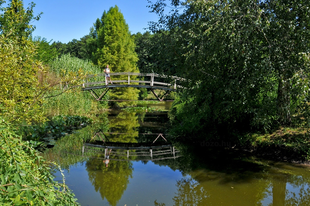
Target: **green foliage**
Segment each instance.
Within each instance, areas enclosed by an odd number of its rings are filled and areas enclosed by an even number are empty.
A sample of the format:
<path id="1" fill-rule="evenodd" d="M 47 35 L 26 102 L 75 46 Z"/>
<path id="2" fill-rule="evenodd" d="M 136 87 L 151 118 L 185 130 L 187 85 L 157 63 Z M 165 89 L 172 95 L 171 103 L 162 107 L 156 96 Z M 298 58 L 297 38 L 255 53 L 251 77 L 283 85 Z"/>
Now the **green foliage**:
<path id="1" fill-rule="evenodd" d="M 152 67 L 155 62 L 154 58 L 156 58 L 156 54 L 153 54 L 151 51 L 152 46 L 156 42 L 151 38 L 155 35 L 151 35 L 148 31 L 142 34 L 140 32 L 138 33 L 133 35 L 133 37 L 135 41 L 136 46 L 135 50 L 138 56 L 138 60 L 137 65 L 141 73 L 157 73 L 156 67 Z M 159 46 L 155 47 L 158 48 L 158 47 Z"/>
<path id="2" fill-rule="evenodd" d="M 56 49 L 57 48 L 54 48 L 50 45 L 51 41 L 47 41 L 45 38 L 37 37 L 36 37 L 31 40 L 38 46 L 36 47 L 38 47 L 36 51 L 37 52 L 35 58 L 40 61 L 46 64 L 55 59 L 59 54 Z"/>
<path id="3" fill-rule="evenodd" d="M 268 150 L 268 148 L 272 147 L 276 149 L 280 149 L 284 150 L 291 155 L 298 154 L 300 159 L 305 159 L 310 160 L 310 142 L 309 131 L 304 128 L 297 128 L 299 129 L 293 128 L 283 127 L 277 130 L 276 130 L 271 133 L 267 134 L 248 134 L 247 140 L 244 144 L 250 143 L 252 146 L 257 147 Z"/>
<path id="4" fill-rule="evenodd" d="M 50 120 L 45 122 L 44 124 L 40 125 L 31 126 L 23 128 L 22 135 L 23 133 L 23 139 L 26 140 L 30 140 L 40 142 L 44 142 L 44 144 L 39 146 L 41 146 L 46 147 L 51 145 L 53 146 L 59 138 L 68 134 L 71 134 L 73 131 L 78 130 L 92 123 L 91 119 L 84 117 L 78 116 L 76 115 L 72 116 L 58 115 L 60 116 L 55 116 Z"/>
<path id="5" fill-rule="evenodd" d="M 98 66 L 93 65 L 90 61 L 86 60 L 83 60 L 76 57 L 74 57 L 69 54 L 65 54 L 55 59 L 51 62 L 50 63 L 49 62 L 50 70 L 59 76 L 61 76 L 66 73 L 71 72 L 77 72 L 81 69 L 82 69 L 84 73 L 91 74 L 98 74 L 103 72 L 98 68 Z"/>
<path id="6" fill-rule="evenodd" d="M 42 110 L 40 106 L 43 102 L 42 98 L 48 86 L 43 82 L 40 83 L 37 75 L 44 73 L 44 69 L 37 61 L 33 61 L 35 53 L 35 45 L 30 41 L 26 40 L 11 40 L 7 37 L 2 35 L 0 37 L 0 62 L 1 60 L 0 69 L 0 106 L 1 116 L 4 116 L 9 122 L 19 123 L 24 121 L 29 122 L 38 121 L 42 121 L 44 118 Z M 18 44 L 22 41 L 22 45 L 27 45 L 26 47 L 22 47 Z"/>
<path id="7" fill-rule="evenodd" d="M 86 35 L 83 37 L 79 39 L 81 40 L 74 39 L 71 41 L 67 43 L 55 42 L 52 43 L 51 47 L 57 50 L 61 55 L 65 54 L 69 54 L 73 57 L 77 57 L 77 58 L 85 60 L 87 59 L 91 59 L 91 54 L 92 54 L 88 44 L 89 39 L 91 38 L 90 35 Z"/>
<path id="8" fill-rule="evenodd" d="M 0 170 L 0 204 L 3 205 L 78 205 L 74 196 L 65 184 L 53 181 L 54 177 L 51 175 L 50 170 L 49 163 L 44 160 L 37 151 L 32 148 L 31 147 L 28 142 L 23 142 L 19 136 L 17 136 L 10 126 L 1 119 L 0 126 L 0 161 L 1 165 Z"/>
<path id="9" fill-rule="evenodd" d="M 29 25 L 32 20 L 39 20 L 42 13 L 41 13 L 37 16 L 33 16 L 33 9 L 36 5 L 32 2 L 30 5 L 27 9 L 24 9 L 23 2 L 22 0 L 11 0 L 7 8 L 0 7 L 0 8 L 3 12 L 0 16 L 0 34 L 5 34 L 5 36 L 11 39 L 15 39 L 18 38 L 21 42 L 19 43 L 26 43 L 22 41 L 25 41 L 30 36 L 32 32 L 35 28 L 33 25 Z M 1 4 L 6 1 L 1 1 L 0 4 L 1 7 Z"/>
<path id="10" fill-rule="evenodd" d="M 66 81 L 61 85 L 57 85 L 58 87 L 53 91 L 49 92 L 48 97 L 45 104 L 43 104 L 44 110 L 49 116 L 60 115 L 60 114 L 67 115 L 77 115 L 90 117 L 94 114 L 98 113 L 99 110 L 105 108 L 106 104 L 104 103 L 95 102 L 93 97 L 87 92 L 82 92 L 79 87 L 68 90 L 62 90 L 66 85 Z M 101 72 L 98 66 L 94 66 L 90 61 L 78 59 L 77 57 L 71 57 L 70 54 L 67 54 L 55 59 L 51 62 L 49 64 L 51 71 L 57 76 L 62 76 L 67 73 L 74 72 L 81 70 L 86 74 L 97 74 Z"/>
<path id="11" fill-rule="evenodd" d="M 44 73 L 45 69 L 37 61 L 33 61 L 35 54 L 36 48 L 33 42 L 28 39 L 34 27 L 28 24 L 34 19 L 38 21 L 39 17 L 33 17 L 33 10 L 34 4 L 30 5 L 26 11 L 21 0 L 12 0 L 7 8 L 0 7 L 3 12 L 0 16 L 0 77 L 0 111 L 1 115 L 9 121 L 15 123 L 40 121 L 44 120 L 44 118 L 40 104 L 42 104 L 42 98 L 47 87 L 47 85 L 43 82 L 38 82 L 38 75 Z"/>
<path id="12" fill-rule="evenodd" d="M 154 32 L 160 30 L 159 34 L 164 34 L 169 43 L 163 62 L 168 59 L 170 63 L 167 67 L 162 64 L 163 70 L 169 71 L 171 64 L 175 69 L 175 75 L 184 77 L 190 80 L 179 100 L 174 103 L 174 109 L 172 113 L 175 132 L 182 135 L 182 131 L 195 136 L 206 131 L 212 131 L 209 136 L 237 136 L 246 131 L 255 130 L 263 130 L 267 131 L 280 125 L 285 125 L 295 123 L 296 118 L 306 114 L 308 98 L 301 94 L 309 92 L 296 83 L 308 79 L 309 67 L 301 54 L 309 52 L 310 29 L 308 29 L 310 20 L 309 12 L 310 2 L 300 0 L 292 1 L 288 5 L 287 1 L 247 1 L 173 1 L 174 8 L 171 13 L 163 12 L 165 5 L 164 1 L 158 1 L 150 7 L 161 16 L 158 23 L 153 25 Z M 183 13 L 178 6 L 182 6 Z M 163 48 L 164 43 L 158 46 Z M 221 131 L 227 131 L 224 135 Z M 308 119 L 307 115 L 302 117 Z"/>
<path id="13" fill-rule="evenodd" d="M 175 75 L 178 71 L 178 69 L 183 67 L 184 61 L 181 57 L 183 55 L 180 48 L 178 48 L 177 41 L 181 38 L 178 36 L 174 36 L 168 31 L 159 31 L 151 35 L 149 32 L 145 32 L 144 34 L 138 33 L 134 35 L 136 46 L 136 50 L 139 59 L 137 63 L 139 70 L 143 73 L 157 73 L 161 74 L 170 75 L 168 74 Z"/>
<path id="14" fill-rule="evenodd" d="M 23 9 L 22 1 L 12 0 L 7 8 L 0 8 L 5 11 L 0 17 L 0 59 L 1 63 L 0 68 L 0 96 L 0 108 L 1 115 L 9 121 L 15 124 L 19 124 L 24 122 L 28 124 L 33 123 L 41 122 L 45 121 L 45 116 L 42 105 L 44 101 L 43 97 L 56 85 L 61 82 L 69 83 L 73 86 L 86 76 L 81 71 L 65 71 L 56 78 L 47 71 L 47 67 L 35 59 L 47 61 L 55 55 L 53 49 L 47 57 L 42 50 L 37 48 L 36 43 L 30 40 L 29 36 L 34 28 L 29 24 L 30 20 L 40 18 L 38 17 L 33 17 L 33 11 L 34 3 L 27 10 Z M 40 44 L 45 47 L 47 42 L 41 40 Z"/>

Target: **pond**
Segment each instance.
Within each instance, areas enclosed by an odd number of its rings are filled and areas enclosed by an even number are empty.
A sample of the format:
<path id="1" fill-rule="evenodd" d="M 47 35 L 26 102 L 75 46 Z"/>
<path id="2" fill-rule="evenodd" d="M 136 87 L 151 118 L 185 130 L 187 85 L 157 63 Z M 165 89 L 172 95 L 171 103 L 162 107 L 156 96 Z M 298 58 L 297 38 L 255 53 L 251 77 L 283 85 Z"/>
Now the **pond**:
<path id="1" fill-rule="evenodd" d="M 147 105 L 148 109 L 143 108 L 138 111 L 126 110 L 110 111 L 107 116 L 103 116 L 97 125 L 84 129 L 70 136 L 70 140 L 66 137 L 58 141 L 55 147 L 46 153 L 46 158 L 54 161 L 61 165 L 62 172 L 55 170 L 56 180 L 62 181 L 62 175 L 65 175 L 65 182 L 73 192 L 81 205 L 90 206 L 102 205 L 139 206 L 202 205 L 244 206 L 255 205 L 310 205 L 310 168 L 306 166 L 263 160 L 241 154 L 224 152 L 215 146 L 203 145 L 199 148 L 193 148 L 187 145 L 174 145 L 169 143 L 166 127 L 168 121 L 167 110 L 171 104 L 161 103 L 162 104 Z M 87 136 L 97 140 L 86 144 L 80 144 L 77 139 Z M 154 143 L 152 148 L 148 143 Z"/>

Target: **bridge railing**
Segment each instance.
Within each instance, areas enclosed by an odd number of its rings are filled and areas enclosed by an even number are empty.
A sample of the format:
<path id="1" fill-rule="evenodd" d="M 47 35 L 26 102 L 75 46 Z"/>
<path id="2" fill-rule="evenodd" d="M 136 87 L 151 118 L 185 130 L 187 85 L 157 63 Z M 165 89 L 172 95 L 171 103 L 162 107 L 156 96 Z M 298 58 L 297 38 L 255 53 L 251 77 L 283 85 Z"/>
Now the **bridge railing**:
<path id="1" fill-rule="evenodd" d="M 178 84 L 180 81 L 186 81 L 184 80 L 186 79 L 175 76 L 164 75 L 153 73 L 140 73 L 124 72 L 121 72 L 117 73 L 110 73 L 111 79 L 113 83 L 122 84 L 129 84 L 127 85 L 136 84 L 142 84 L 152 86 L 158 86 L 171 87 L 174 89 L 181 88 L 183 87 Z M 84 87 L 98 85 L 103 85 L 101 84 L 108 85 L 108 82 L 109 83 L 105 77 L 105 73 L 100 73 L 102 74 L 90 75 L 88 76 L 86 80 L 83 84 L 82 86 Z M 147 78 L 142 80 L 140 79 L 136 79 L 135 76 L 145 77 Z M 118 79 L 113 79 L 113 76 L 121 76 L 122 79 L 116 78 Z"/>

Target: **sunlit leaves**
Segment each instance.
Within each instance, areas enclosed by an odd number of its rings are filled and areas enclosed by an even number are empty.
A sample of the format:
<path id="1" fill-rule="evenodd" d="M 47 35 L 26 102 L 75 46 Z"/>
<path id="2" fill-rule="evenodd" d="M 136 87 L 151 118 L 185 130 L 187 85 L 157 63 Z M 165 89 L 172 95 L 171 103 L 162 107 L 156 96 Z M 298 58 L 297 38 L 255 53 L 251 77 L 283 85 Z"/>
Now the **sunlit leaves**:
<path id="1" fill-rule="evenodd" d="M 42 102 L 42 89 L 44 89 L 46 85 L 38 81 L 38 74 L 44 72 L 44 68 L 37 62 L 32 59 L 35 52 L 35 45 L 31 42 L 24 39 L 22 43 L 25 47 L 20 47 L 17 41 L 8 39 L 7 37 L 2 35 L 0 38 L 0 62 L 1 60 L 0 69 L 0 104 L 2 107 L 1 112 L 10 122 L 20 122 L 24 120 L 28 122 L 37 121 L 41 121 L 43 117 L 39 106 Z"/>
<path id="2" fill-rule="evenodd" d="M 31 147 L 28 142 L 23 142 L 20 137 L 15 134 L 9 124 L 8 124 L 1 120 L 0 125 L 0 166 L 0 204 L 3 205 L 77 205 L 76 200 L 73 195 L 65 184 L 60 183 L 53 181 L 54 177 L 50 173 L 49 163 L 44 160 L 37 151 L 32 148 Z"/>

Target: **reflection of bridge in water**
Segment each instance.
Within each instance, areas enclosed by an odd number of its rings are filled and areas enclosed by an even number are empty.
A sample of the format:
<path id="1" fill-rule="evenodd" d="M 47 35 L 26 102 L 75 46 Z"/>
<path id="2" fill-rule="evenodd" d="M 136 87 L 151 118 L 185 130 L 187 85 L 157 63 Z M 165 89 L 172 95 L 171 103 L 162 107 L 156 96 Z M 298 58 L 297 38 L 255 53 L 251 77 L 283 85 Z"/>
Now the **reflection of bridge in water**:
<path id="1" fill-rule="evenodd" d="M 89 154 L 93 154 L 104 153 L 104 158 L 106 158 L 109 150 L 113 150 L 109 155 L 117 158 L 109 158 L 110 160 L 123 161 L 140 160 L 147 161 L 151 160 L 152 161 L 160 160 L 175 159 L 181 157 L 180 152 L 174 146 L 169 144 L 163 145 L 153 145 L 142 143 L 129 143 L 109 142 L 105 142 L 103 145 L 101 141 L 97 141 L 93 143 L 84 143 L 82 150 L 82 155 Z"/>

